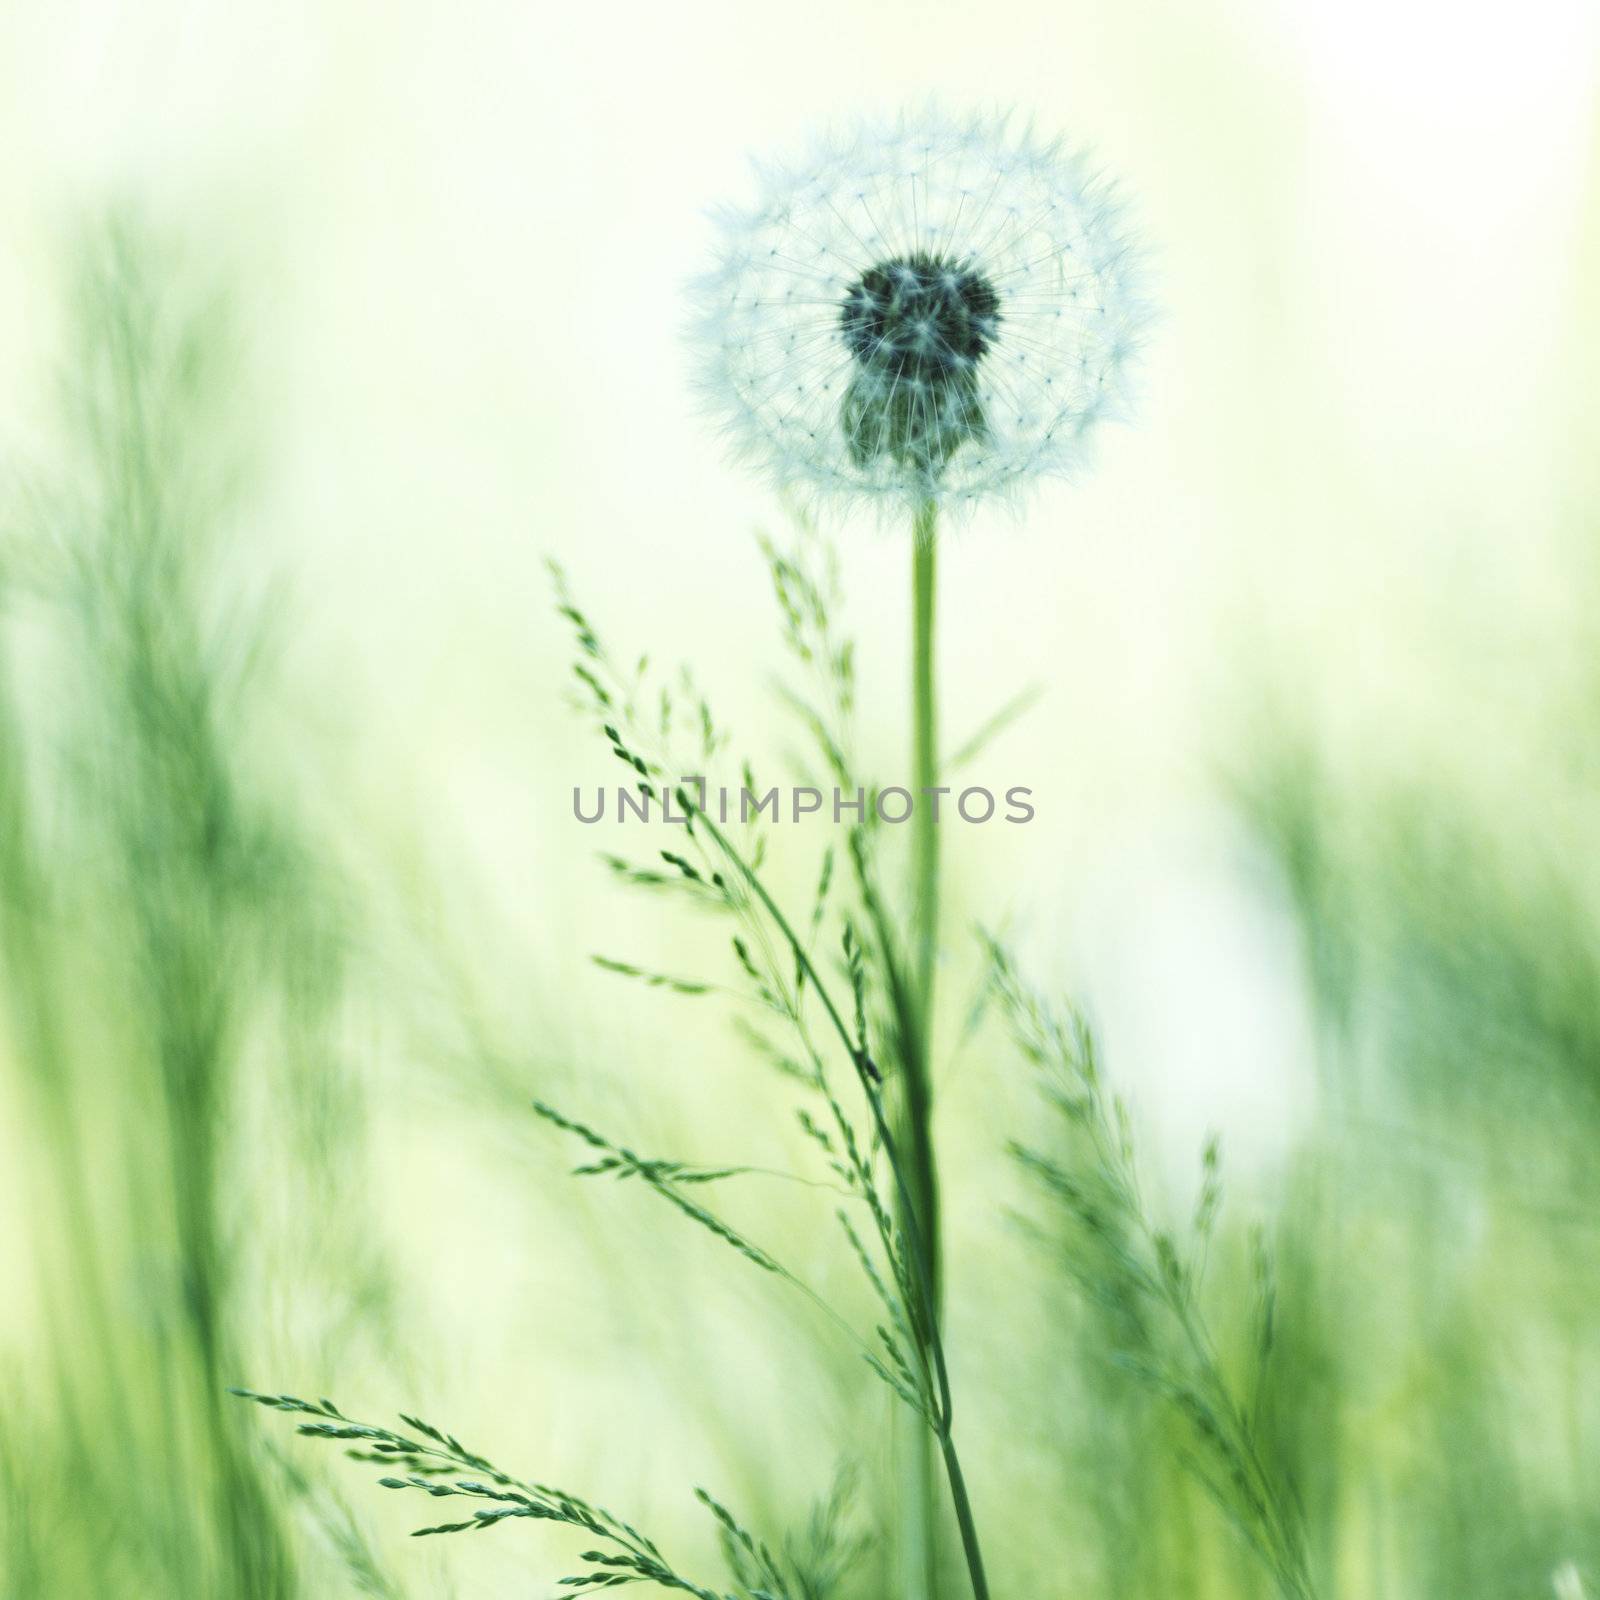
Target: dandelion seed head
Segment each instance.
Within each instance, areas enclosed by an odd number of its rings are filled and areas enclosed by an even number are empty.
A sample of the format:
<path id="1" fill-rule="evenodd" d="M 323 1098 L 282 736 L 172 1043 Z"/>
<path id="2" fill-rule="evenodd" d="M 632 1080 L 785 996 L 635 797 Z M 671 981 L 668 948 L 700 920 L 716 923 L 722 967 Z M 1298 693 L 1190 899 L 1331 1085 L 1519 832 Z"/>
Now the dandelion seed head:
<path id="1" fill-rule="evenodd" d="M 1040 477 L 1067 475 L 1082 463 L 1097 424 L 1124 414 L 1134 360 L 1148 319 L 1135 252 L 1115 196 L 1080 152 L 1012 130 L 1007 119 L 954 121 L 932 111 L 822 139 L 797 165 L 764 168 L 757 205 L 720 215 L 718 265 L 697 285 L 694 339 L 701 388 L 739 454 L 769 471 L 781 487 L 818 499 L 866 502 L 890 511 L 932 503 L 955 510 L 1020 492 Z"/>

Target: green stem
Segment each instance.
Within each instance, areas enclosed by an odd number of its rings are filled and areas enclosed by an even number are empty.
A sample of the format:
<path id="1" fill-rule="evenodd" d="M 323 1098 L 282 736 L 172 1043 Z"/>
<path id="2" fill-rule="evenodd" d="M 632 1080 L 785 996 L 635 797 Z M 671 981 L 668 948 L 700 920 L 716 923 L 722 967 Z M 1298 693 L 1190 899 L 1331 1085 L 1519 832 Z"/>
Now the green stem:
<path id="1" fill-rule="evenodd" d="M 938 1186 L 932 1135 L 932 1051 L 939 902 L 939 839 L 937 813 L 938 756 L 934 638 L 936 578 L 936 508 L 929 502 L 915 516 L 912 559 L 912 784 L 914 797 L 911 966 L 911 1014 L 901 1031 L 902 1131 L 914 1207 L 902 1214 L 902 1227 L 919 1242 L 930 1280 L 931 1316 L 937 1321 L 942 1313 L 942 1259 Z M 934 1600 L 938 1593 L 938 1522 L 933 1491 L 934 1457 L 930 1435 L 919 1427 L 906 1441 L 903 1560 L 906 1600 Z"/>
<path id="2" fill-rule="evenodd" d="M 794 955 L 854 1067 L 895 1182 L 897 1200 L 903 1214 L 915 1216 L 905 1163 L 889 1125 L 877 1084 L 840 1011 L 807 950 L 753 868 L 708 815 L 680 788 L 677 793 L 679 805 L 695 826 L 701 826 L 736 869 Z M 924 1236 L 919 1228 L 908 1236 L 910 1270 L 921 1304 L 921 1317 L 934 1384 L 931 1430 L 939 1442 L 968 1567 L 973 1600 L 989 1600 L 989 1592 L 971 1506 L 953 1438 L 953 1403 L 942 1339 L 935 1310 L 932 1278 L 924 1251 Z"/>
<path id="3" fill-rule="evenodd" d="M 965 1555 L 976 1600 L 987 1600 L 987 1586 L 977 1532 L 961 1466 L 948 1429 L 939 1432 L 939 1440 Z"/>
<path id="4" fill-rule="evenodd" d="M 939 895 L 939 860 L 935 797 L 926 793 L 937 785 L 938 773 L 934 654 L 936 558 L 936 509 L 929 503 L 916 516 L 913 551 L 913 642 L 912 665 L 913 737 L 913 786 L 917 802 L 913 817 L 915 948 L 918 1005 L 924 1019 L 923 1052 L 926 1056 L 933 1000 Z"/>

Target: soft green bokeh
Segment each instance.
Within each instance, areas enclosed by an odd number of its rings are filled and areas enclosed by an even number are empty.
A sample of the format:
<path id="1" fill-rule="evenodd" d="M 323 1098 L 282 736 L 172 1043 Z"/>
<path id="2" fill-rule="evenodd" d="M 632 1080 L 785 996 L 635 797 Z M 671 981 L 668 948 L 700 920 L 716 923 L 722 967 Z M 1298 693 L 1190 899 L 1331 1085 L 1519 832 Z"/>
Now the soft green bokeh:
<path id="1" fill-rule="evenodd" d="M 146 3 L 0 8 L 0 902 L 0 1595 L 252 1596 L 543 1592 L 577 1547 L 536 1527 L 408 1545 L 413 1509 L 217 1393 L 228 1382 L 337 1398 L 354 1416 L 417 1409 L 512 1468 L 593 1494 L 715 1571 L 700 1482 L 774 1535 L 802 1522 L 844 1456 L 860 1465 L 863 1524 L 886 1514 L 887 1399 L 827 1324 L 631 1189 L 569 1181 L 571 1151 L 526 1111 L 536 1092 L 655 1153 L 791 1168 L 803 1159 L 784 1088 L 740 1051 L 722 1006 L 622 985 L 588 955 L 729 979 L 721 934 L 608 884 L 569 802 L 615 767 L 564 707 L 569 638 L 552 617 L 542 559 L 555 554 L 619 651 L 690 661 L 741 744 L 774 769 L 802 740 L 770 691 L 783 663 L 754 528 L 787 529 L 767 488 L 724 462 L 687 395 L 682 288 L 706 248 L 705 207 L 745 191 L 745 155 L 791 145 L 816 121 L 920 98 L 1010 107 L 1092 145 L 1124 183 L 1152 247 L 1164 317 L 1147 356 L 1143 409 L 1079 485 L 1047 487 L 1019 522 L 978 520 L 941 549 L 943 710 L 953 741 L 1030 683 L 1045 693 L 978 761 L 975 779 L 1035 789 L 1035 822 L 950 833 L 945 1033 L 956 1037 L 978 968 L 964 926 L 1003 926 L 1035 978 L 1084 1002 L 1136 1120 L 1158 1206 L 1187 1215 L 1207 1130 L 1222 1132 L 1226 1199 L 1207 1303 L 1228 1363 L 1242 1366 L 1256 1227 L 1279 1261 L 1278 1340 L 1263 1405 L 1273 1452 L 1298 1483 L 1324 1600 L 1600 1592 L 1600 1102 L 1596 360 L 1600 357 L 1599 21 L 1591 5 L 1165 3 L 567 8 L 339 4 L 205 7 Z M 1224 1597 L 1268 1592 L 1224 1520 L 1184 1474 L 1185 1430 L 1107 1357 L 1113 1330 L 1016 1219 L 1057 1227 L 1004 1148 L 1053 1138 L 1029 1075 L 987 1026 L 943 1067 L 940 1094 L 952 1347 L 969 1471 L 999 1593 Z M 881 774 L 904 766 L 909 579 L 902 541 L 848 525 L 836 537 L 860 660 L 862 743 Z M 797 1270 L 860 1311 L 827 1196 L 775 1183 L 729 1202 Z M 785 840 L 774 880 L 805 895 L 826 828 Z M 118 346 L 115 327 L 192 340 L 192 356 Z"/>

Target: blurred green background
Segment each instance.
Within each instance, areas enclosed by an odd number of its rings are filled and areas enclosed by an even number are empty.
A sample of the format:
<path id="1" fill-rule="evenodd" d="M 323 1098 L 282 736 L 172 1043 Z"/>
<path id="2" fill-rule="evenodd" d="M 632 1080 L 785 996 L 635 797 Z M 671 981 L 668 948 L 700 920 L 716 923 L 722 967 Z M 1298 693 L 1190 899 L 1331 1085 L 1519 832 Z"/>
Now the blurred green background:
<path id="1" fill-rule="evenodd" d="M 1264 1410 L 1274 1459 L 1297 1486 L 1323 1600 L 1600 1593 L 1600 517 L 1599 15 L 1590 4 L 1154 3 L 845 6 L 187 5 L 0 7 L 0 1595 L 243 1597 L 540 1593 L 575 1546 L 537 1528 L 409 1546 L 410 1511 L 224 1397 L 228 1383 L 335 1396 L 354 1416 L 418 1409 L 504 1463 L 611 1503 L 711 1570 L 715 1544 L 688 1486 L 707 1483 L 776 1535 L 802 1524 L 843 1458 L 858 1466 L 861 1530 L 884 1533 L 888 1399 L 827 1325 L 634 1193 L 570 1182 L 567 1151 L 526 1110 L 536 1093 L 669 1155 L 793 1168 L 803 1157 L 784 1096 L 709 1002 L 619 986 L 590 952 L 680 972 L 721 959 L 708 932 L 607 883 L 570 795 L 615 774 L 563 703 L 568 639 L 551 615 L 543 558 L 554 555 L 622 651 L 690 661 L 741 746 L 775 769 L 798 740 L 771 691 L 782 658 L 754 530 L 787 525 L 766 487 L 727 465 L 688 397 L 682 288 L 707 249 L 706 207 L 748 193 L 747 155 L 791 146 L 818 122 L 911 101 L 1010 107 L 1093 147 L 1122 181 L 1153 251 L 1161 307 L 1137 425 L 1108 437 L 1092 474 L 948 538 L 941 662 L 952 739 L 1031 683 L 1044 695 L 982 755 L 975 779 L 1035 790 L 1035 822 L 949 834 L 947 1037 L 976 987 L 968 925 L 1004 926 L 1035 976 L 1084 1003 L 1135 1117 L 1161 1207 L 1191 1209 L 1203 1139 L 1221 1133 L 1227 1192 L 1207 1300 L 1228 1363 L 1243 1336 L 1254 1231 L 1278 1259 L 1277 1340 Z M 1184 1466 L 1181 1430 L 1121 1366 L 1004 1146 L 1053 1139 L 1030 1076 L 985 1026 L 940 1068 L 950 1329 L 969 1475 L 999 1594 L 1227 1597 L 1272 1592 Z M 884 773 L 904 762 L 905 547 L 873 528 L 833 527 L 860 654 L 862 746 Z M 847 1303 L 858 1291 L 814 1194 L 778 1186 L 737 1202 L 791 1265 Z M 804 893 L 827 830 L 784 838 L 774 878 Z M 840 1593 L 890 1593 L 880 1536 Z"/>

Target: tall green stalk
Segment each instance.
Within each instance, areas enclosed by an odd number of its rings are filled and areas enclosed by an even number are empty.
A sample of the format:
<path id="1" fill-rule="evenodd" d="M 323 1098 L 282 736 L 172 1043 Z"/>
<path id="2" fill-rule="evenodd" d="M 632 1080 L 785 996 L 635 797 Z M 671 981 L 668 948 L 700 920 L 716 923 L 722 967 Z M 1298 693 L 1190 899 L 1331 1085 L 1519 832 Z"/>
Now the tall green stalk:
<path id="1" fill-rule="evenodd" d="M 939 897 L 939 838 L 933 790 L 938 780 L 937 718 L 934 640 L 936 581 L 936 507 L 929 501 L 915 517 L 912 562 L 912 666 L 913 906 L 911 1024 L 902 1041 L 902 1135 L 914 1213 L 901 1218 L 906 1231 L 919 1239 L 929 1278 L 931 1318 L 943 1315 L 939 1198 L 932 1134 L 932 1050 Z M 903 1441 L 905 1456 L 902 1559 L 905 1600 L 936 1600 L 938 1593 L 938 1526 L 933 1439 L 921 1426 L 909 1428 Z"/>
<path id="2" fill-rule="evenodd" d="M 918 1008 L 923 1026 L 921 1043 L 926 1056 L 931 1034 L 939 891 L 939 857 L 936 812 L 926 792 L 936 786 L 938 774 L 936 690 L 934 664 L 934 634 L 936 574 L 936 509 L 930 502 L 916 516 L 913 550 L 913 636 L 912 659 L 913 741 L 913 786 L 918 800 L 913 814 L 915 949 Z"/>
<path id="3" fill-rule="evenodd" d="M 909 1236 L 909 1268 L 916 1295 L 908 1309 L 921 1342 L 920 1357 L 930 1382 L 928 1415 L 918 1420 L 931 1444 L 936 1440 L 957 1522 L 973 1600 L 991 1600 L 976 1523 L 954 1439 L 953 1399 L 936 1304 L 931 1264 L 924 1253 L 926 1235 L 920 1229 Z M 916 1214 L 908 1160 L 892 1132 L 877 1084 L 806 948 L 754 869 L 704 811 L 697 807 L 684 789 L 677 790 L 677 800 L 684 813 L 705 830 L 738 871 L 791 951 L 826 1013 L 831 1026 L 852 1059 L 874 1123 L 874 1131 L 888 1159 L 902 1216 Z M 929 1484 L 929 1506 L 933 1498 Z"/>

